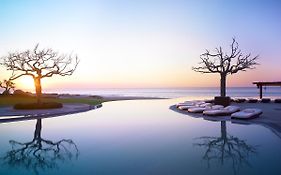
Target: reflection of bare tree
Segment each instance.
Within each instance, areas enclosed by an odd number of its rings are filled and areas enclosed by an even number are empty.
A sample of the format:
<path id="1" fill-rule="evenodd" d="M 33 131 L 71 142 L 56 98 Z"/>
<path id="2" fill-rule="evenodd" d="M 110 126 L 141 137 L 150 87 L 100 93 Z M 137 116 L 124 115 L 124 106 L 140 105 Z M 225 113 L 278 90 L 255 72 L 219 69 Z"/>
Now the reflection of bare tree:
<path id="1" fill-rule="evenodd" d="M 234 174 L 236 174 L 240 167 L 244 165 L 250 166 L 248 159 L 251 154 L 255 154 L 256 152 L 256 146 L 248 145 L 245 140 L 240 140 L 239 138 L 229 135 L 227 135 L 226 127 L 226 123 L 225 121 L 221 121 L 221 136 L 219 137 L 212 137 L 206 136 L 198 138 L 202 140 L 204 142 L 200 143 L 196 143 L 195 146 L 205 147 L 206 151 L 203 157 L 203 159 L 207 161 L 209 167 L 212 160 L 218 160 L 221 165 L 228 161 L 232 164 L 232 169 L 233 167 Z"/>
<path id="2" fill-rule="evenodd" d="M 9 140 L 13 150 L 8 151 L 3 158 L 4 163 L 12 167 L 19 167 L 21 166 L 27 169 L 32 169 L 38 175 L 40 169 L 44 170 L 49 169 L 58 168 L 58 161 L 62 161 L 62 162 L 73 159 L 73 157 L 77 159 L 79 154 L 78 149 L 75 143 L 70 139 L 63 139 L 59 141 L 55 142 L 41 138 L 42 123 L 41 119 L 37 119 L 36 128 L 35 127 L 34 137 L 32 141 L 23 143 L 12 140 Z"/>

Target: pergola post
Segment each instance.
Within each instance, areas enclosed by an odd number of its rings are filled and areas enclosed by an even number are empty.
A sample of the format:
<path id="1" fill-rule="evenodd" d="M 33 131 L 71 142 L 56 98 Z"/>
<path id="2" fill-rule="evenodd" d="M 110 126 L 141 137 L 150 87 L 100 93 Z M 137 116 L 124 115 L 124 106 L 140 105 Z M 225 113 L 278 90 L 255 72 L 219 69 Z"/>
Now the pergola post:
<path id="1" fill-rule="evenodd" d="M 261 100 L 263 98 L 263 94 L 261 93 L 263 93 L 262 88 L 264 86 L 281 86 L 281 81 L 277 81 L 279 82 L 253 82 L 253 84 L 257 85 L 257 88 L 259 88 L 259 94 Z"/>
<path id="2" fill-rule="evenodd" d="M 263 95 L 262 92 L 263 94 L 262 89 L 262 85 L 259 85 L 259 86 L 260 99 L 262 99 Z"/>

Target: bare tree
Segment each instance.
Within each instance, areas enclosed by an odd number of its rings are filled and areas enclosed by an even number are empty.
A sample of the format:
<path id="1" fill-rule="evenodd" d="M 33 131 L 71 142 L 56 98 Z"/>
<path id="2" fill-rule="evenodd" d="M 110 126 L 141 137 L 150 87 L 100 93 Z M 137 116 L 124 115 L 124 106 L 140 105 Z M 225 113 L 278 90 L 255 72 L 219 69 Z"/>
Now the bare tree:
<path id="1" fill-rule="evenodd" d="M 4 89 L 4 90 L 2 94 L 9 95 L 10 94 L 10 90 L 15 88 L 15 83 L 10 80 L 11 79 L 7 80 L 6 79 L 4 80 L 2 81 L 4 82 L 0 81 L 0 87 Z"/>
<path id="2" fill-rule="evenodd" d="M 196 67 L 192 67 L 193 70 L 197 72 L 204 73 L 216 73 L 220 74 L 221 79 L 220 80 L 220 93 L 221 97 L 225 97 L 226 95 L 226 79 L 227 75 L 232 74 L 234 74 L 240 71 L 246 71 L 246 69 L 254 69 L 256 65 L 258 65 L 259 64 L 255 61 L 259 58 L 257 57 L 259 56 L 251 57 L 251 53 L 244 55 L 242 53 L 237 42 L 236 41 L 234 37 L 231 46 L 231 50 L 230 54 L 224 53 L 221 47 L 215 49 L 215 53 L 210 53 L 209 49 L 204 53 L 200 55 L 201 61 L 199 64 L 203 66 Z"/>
<path id="3" fill-rule="evenodd" d="M 76 56 L 61 54 L 49 48 L 47 49 L 38 49 L 39 44 L 37 44 L 33 50 L 27 50 L 22 52 L 18 52 L 10 53 L 6 56 L 2 58 L 2 64 L 9 70 L 13 71 L 13 75 L 9 80 L 14 80 L 22 76 L 31 76 L 34 80 L 35 90 L 36 88 L 37 103 L 41 103 L 42 90 L 41 83 L 41 79 L 48 77 L 52 77 L 53 75 L 68 76 L 72 75 L 76 69 L 79 62 L 78 57 Z"/>

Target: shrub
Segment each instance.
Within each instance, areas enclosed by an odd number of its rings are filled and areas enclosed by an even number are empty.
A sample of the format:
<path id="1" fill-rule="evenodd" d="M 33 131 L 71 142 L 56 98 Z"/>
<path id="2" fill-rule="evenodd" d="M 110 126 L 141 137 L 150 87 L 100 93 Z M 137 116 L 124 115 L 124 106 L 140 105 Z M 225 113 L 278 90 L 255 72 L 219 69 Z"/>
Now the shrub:
<path id="1" fill-rule="evenodd" d="M 14 105 L 14 109 L 30 110 L 43 109 L 49 109 L 62 108 L 63 106 L 63 104 L 62 103 L 52 102 L 48 102 L 46 103 L 39 103 L 41 104 L 35 103 L 21 103 Z"/>
<path id="2" fill-rule="evenodd" d="M 13 93 L 14 96 L 18 96 L 27 97 L 32 96 L 32 93 L 28 92 L 25 92 L 21 90 L 15 90 Z"/>

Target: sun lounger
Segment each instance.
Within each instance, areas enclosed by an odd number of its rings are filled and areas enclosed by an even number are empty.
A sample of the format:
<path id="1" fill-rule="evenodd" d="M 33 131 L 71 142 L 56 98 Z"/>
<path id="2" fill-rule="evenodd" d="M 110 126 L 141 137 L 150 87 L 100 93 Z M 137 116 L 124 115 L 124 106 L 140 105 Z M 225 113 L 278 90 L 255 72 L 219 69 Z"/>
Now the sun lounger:
<path id="1" fill-rule="evenodd" d="M 211 107 L 213 105 L 210 103 L 202 103 L 204 104 L 199 104 L 198 107 Z"/>
<path id="2" fill-rule="evenodd" d="M 205 108 L 207 107 L 192 107 L 188 109 L 188 112 L 193 113 L 201 113 L 208 108 L 211 108 L 209 107 Z"/>
<path id="3" fill-rule="evenodd" d="M 275 99 L 274 102 L 277 103 L 281 103 L 281 99 Z"/>
<path id="4" fill-rule="evenodd" d="M 231 114 L 240 110 L 239 107 L 235 106 L 228 106 L 222 109 L 213 110 L 209 110 L 203 111 L 204 116 L 205 115 L 212 116 L 222 116 L 231 115 Z"/>
<path id="5" fill-rule="evenodd" d="M 186 106 L 182 108 L 186 109 L 185 108 L 193 107 L 197 106 L 198 107 L 201 105 L 209 105 L 202 101 L 185 101 L 184 103 L 180 103 L 176 104 L 176 107 L 180 109 L 181 106 Z"/>
<path id="6" fill-rule="evenodd" d="M 250 119 L 255 118 L 262 114 L 262 110 L 254 108 L 247 108 L 249 109 L 245 109 L 239 112 L 236 112 L 231 115 L 231 118 L 234 119 Z"/>
<path id="7" fill-rule="evenodd" d="M 189 110 L 187 109 L 197 107 L 199 106 L 191 105 L 185 105 L 183 106 L 179 106 L 178 109 L 183 110 Z"/>
<path id="8" fill-rule="evenodd" d="M 196 104 L 194 103 L 187 103 L 183 102 L 185 103 L 180 103 L 176 104 L 176 107 L 179 108 L 181 106 L 194 106 Z"/>
<path id="9" fill-rule="evenodd" d="M 176 104 L 177 109 L 179 106 L 193 106 L 197 105 L 197 106 L 206 103 L 202 101 L 184 101 L 186 102 Z"/>
<path id="10" fill-rule="evenodd" d="M 238 98 L 234 100 L 234 102 L 239 103 L 243 103 L 247 100 L 244 98 Z"/>
<path id="11" fill-rule="evenodd" d="M 203 111 L 212 110 L 217 110 L 225 108 L 221 105 L 212 105 L 214 106 L 208 105 L 210 106 L 200 107 L 192 107 L 188 109 L 188 112 L 193 113 L 202 113 Z"/>
<path id="12" fill-rule="evenodd" d="M 261 101 L 263 103 L 270 103 L 271 101 L 271 99 L 269 98 L 262 98 Z"/>

